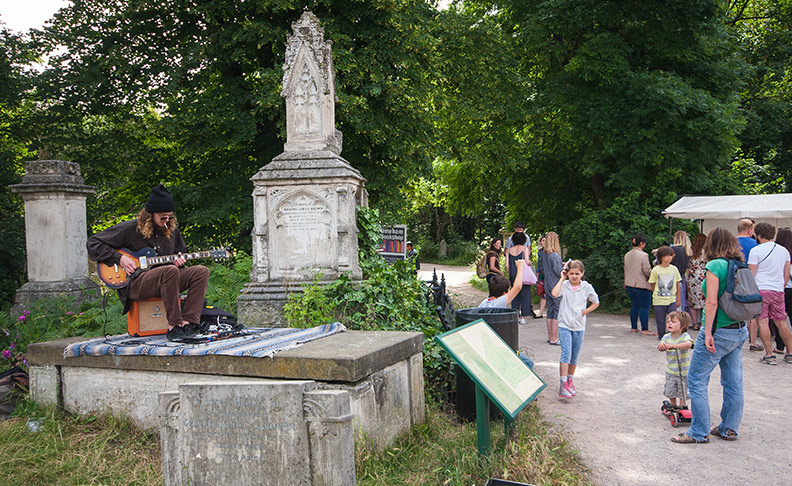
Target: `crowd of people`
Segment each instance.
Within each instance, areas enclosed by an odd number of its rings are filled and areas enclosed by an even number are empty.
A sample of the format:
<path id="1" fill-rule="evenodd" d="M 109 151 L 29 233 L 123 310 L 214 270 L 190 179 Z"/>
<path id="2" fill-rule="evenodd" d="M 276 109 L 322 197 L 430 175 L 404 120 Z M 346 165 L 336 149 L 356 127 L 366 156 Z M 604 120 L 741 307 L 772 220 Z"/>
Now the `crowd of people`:
<path id="1" fill-rule="evenodd" d="M 699 233 L 692 238 L 684 230 L 674 233 L 672 243 L 647 252 L 647 238 L 637 233 L 630 242 L 632 247 L 624 256 L 624 288 L 630 300 L 630 332 L 657 338 L 657 350 L 666 353 L 666 384 L 663 392 L 676 411 L 688 406 L 683 401 L 683 383 L 688 389 L 691 425 L 687 431 L 672 438 L 675 443 L 706 443 L 711 435 L 727 440 L 736 440 L 743 410 L 742 347 L 747 340 L 750 351 L 763 351 L 760 363 L 775 366 L 779 360 L 792 364 L 792 333 L 788 320 L 792 307 L 792 281 L 790 277 L 790 255 L 792 251 L 792 230 L 744 219 L 738 223 L 736 236 L 725 228 L 716 228 L 707 234 Z M 561 348 L 559 363 L 560 383 L 558 397 L 569 400 L 577 394 L 573 380 L 585 334 L 586 316 L 599 306 L 599 297 L 591 284 L 583 280 L 584 266 L 580 260 L 563 261 L 558 235 L 552 231 L 540 237 L 535 271 L 537 292 L 540 297 L 539 314 L 533 311 L 530 298 L 531 246 L 522 223 L 518 223 L 505 246 L 509 280 L 500 268 L 501 239 L 494 239 L 486 256 L 489 297 L 480 305 L 484 307 L 510 307 L 518 311 L 520 323 L 528 316 L 540 319 L 546 310 L 547 343 Z M 741 321 L 730 318 L 719 305 L 727 286 L 729 267 L 732 260 L 744 262 L 754 276 L 762 302 L 762 310 L 756 319 Z M 716 366 L 720 367 L 723 398 L 720 424 L 711 428 L 708 392 L 710 376 Z M 650 309 L 654 315 L 655 329 L 649 330 Z M 699 331 L 695 338 L 687 331 Z"/>

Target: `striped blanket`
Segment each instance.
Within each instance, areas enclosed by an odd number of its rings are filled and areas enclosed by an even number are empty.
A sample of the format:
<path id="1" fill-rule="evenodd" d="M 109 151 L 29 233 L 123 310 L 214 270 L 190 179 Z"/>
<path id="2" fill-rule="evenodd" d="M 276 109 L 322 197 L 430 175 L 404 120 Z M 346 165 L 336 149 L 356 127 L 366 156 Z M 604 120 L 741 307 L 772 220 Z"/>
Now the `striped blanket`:
<path id="1" fill-rule="evenodd" d="M 103 337 L 71 344 L 64 349 L 64 358 L 84 356 L 103 356 L 107 355 L 124 356 L 142 355 L 157 356 L 184 356 L 219 355 L 261 357 L 269 357 L 278 352 L 298 347 L 304 343 L 345 331 L 345 326 L 338 322 L 311 328 L 247 328 L 244 335 L 200 344 L 184 344 L 168 341 L 163 334 L 144 337 L 134 337 L 127 334 L 108 337 Z"/>

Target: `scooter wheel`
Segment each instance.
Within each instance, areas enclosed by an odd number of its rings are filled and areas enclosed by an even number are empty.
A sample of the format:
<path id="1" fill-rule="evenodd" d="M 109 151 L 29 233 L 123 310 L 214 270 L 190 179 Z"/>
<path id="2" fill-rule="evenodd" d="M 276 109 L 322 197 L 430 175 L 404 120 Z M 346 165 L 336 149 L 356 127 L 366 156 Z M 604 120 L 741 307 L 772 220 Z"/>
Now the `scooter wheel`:
<path id="1" fill-rule="evenodd" d="M 670 422 L 672 427 L 675 427 L 677 423 L 676 416 L 676 415 L 672 413 L 672 414 L 669 415 Z"/>

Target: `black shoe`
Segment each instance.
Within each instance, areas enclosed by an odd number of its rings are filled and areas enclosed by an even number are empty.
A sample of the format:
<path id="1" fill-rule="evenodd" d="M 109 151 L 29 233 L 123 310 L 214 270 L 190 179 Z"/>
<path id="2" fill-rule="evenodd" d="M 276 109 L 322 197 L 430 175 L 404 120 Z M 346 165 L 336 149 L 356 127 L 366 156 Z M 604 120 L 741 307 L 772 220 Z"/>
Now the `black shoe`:
<path id="1" fill-rule="evenodd" d="M 181 327 L 184 331 L 185 336 L 183 337 L 195 337 L 196 335 L 200 333 L 199 330 L 199 326 L 195 324 L 188 323 Z"/>
<path id="2" fill-rule="evenodd" d="M 180 341 L 185 337 L 185 331 L 181 326 L 176 326 L 167 330 L 166 336 L 169 341 Z"/>

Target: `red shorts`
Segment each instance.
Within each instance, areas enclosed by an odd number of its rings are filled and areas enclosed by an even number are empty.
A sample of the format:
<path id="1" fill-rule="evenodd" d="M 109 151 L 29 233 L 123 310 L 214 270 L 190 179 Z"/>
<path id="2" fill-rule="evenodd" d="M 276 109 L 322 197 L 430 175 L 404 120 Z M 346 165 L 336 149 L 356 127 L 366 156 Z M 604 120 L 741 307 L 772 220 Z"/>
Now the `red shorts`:
<path id="1" fill-rule="evenodd" d="M 759 319 L 786 320 L 786 313 L 784 295 L 784 291 L 760 290 L 760 294 L 763 300 L 763 306 Z"/>

